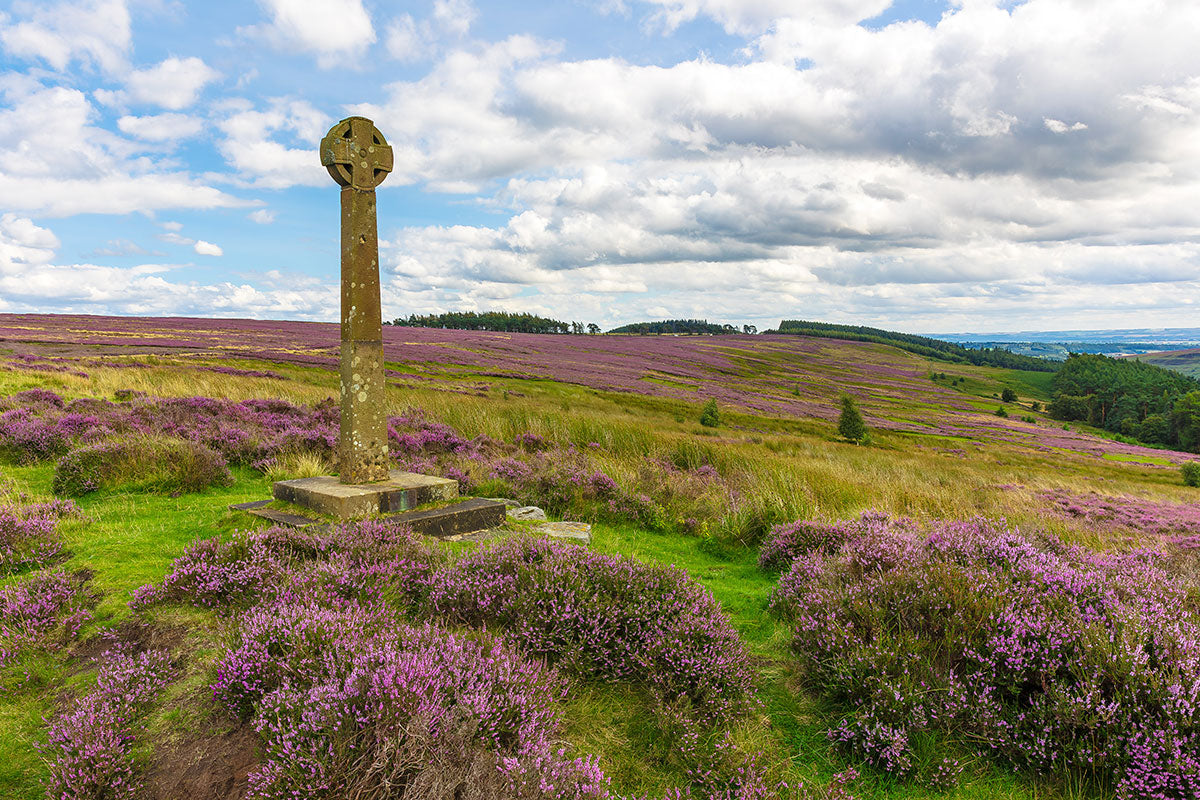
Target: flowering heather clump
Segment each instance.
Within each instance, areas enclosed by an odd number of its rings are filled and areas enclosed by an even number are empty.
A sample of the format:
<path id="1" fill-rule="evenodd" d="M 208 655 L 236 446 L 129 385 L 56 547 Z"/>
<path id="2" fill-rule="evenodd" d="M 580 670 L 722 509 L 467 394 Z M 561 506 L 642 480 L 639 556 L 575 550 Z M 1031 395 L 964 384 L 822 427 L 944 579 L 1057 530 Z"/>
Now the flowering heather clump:
<path id="1" fill-rule="evenodd" d="M 190 547 L 160 587 L 142 587 L 132 605 L 169 601 L 243 609 L 234 621 L 230 649 L 218 660 L 215 697 L 256 726 L 266 740 L 268 759 L 253 777 L 251 797 L 343 797 L 348 790 L 367 795 L 383 786 L 405 785 L 406 797 L 423 797 L 439 786 L 463 798 L 608 798 L 607 780 L 593 759 L 571 757 L 555 746 L 564 683 L 540 659 L 546 656 L 585 678 L 640 681 L 661 700 L 668 724 L 683 724 L 684 737 L 700 743 L 706 725 L 721 725 L 750 702 L 751 674 L 745 649 L 711 596 L 682 571 L 594 553 L 585 549 L 542 540 L 511 541 L 446 562 L 446 555 L 395 523 L 371 519 L 322 532 L 278 528 L 237 535 L 229 544 L 207 539 Z M 722 787 L 712 796 L 758 797 L 749 787 L 763 785 L 762 772 L 733 749 L 714 764 L 694 763 L 691 772 L 696 787 Z M 432 614 L 478 627 L 505 626 L 505 643 L 479 632 L 463 635 L 401 621 L 400 613 L 415 617 Z M 709 756 L 706 744 L 682 755 Z"/>
<path id="2" fill-rule="evenodd" d="M 33 415 L 28 408 L 14 408 L 0 414 L 0 449 L 20 463 L 32 463 L 59 455 L 67 449 L 70 440 L 67 431 L 59 427 L 56 420 Z"/>
<path id="3" fill-rule="evenodd" d="M 96 689 L 82 698 L 64 713 L 50 721 L 48 740 L 45 751 L 49 758 L 49 777 L 46 796 L 58 800 L 121 800 L 138 796 L 138 783 L 135 779 L 131 755 L 134 738 L 133 724 L 173 678 L 169 654 L 163 651 L 150 650 L 137 655 L 120 651 L 105 664 L 99 675 Z"/>
<path id="4" fill-rule="evenodd" d="M 806 665 L 811 683 L 851 711 L 830 733 L 830 738 L 853 754 L 899 776 L 947 786 L 957 769 L 953 761 L 930 765 L 917 757 L 917 741 L 936 733 L 1035 772 L 1086 774 L 1110 782 L 1120 797 L 1183 799 L 1200 794 L 1200 637 L 1194 588 L 1159 568 L 1155 554 L 1108 555 L 1036 541 L 1000 524 L 980 521 L 937 524 L 930 533 L 872 525 L 850 533 L 837 554 L 818 550 L 797 557 L 777 588 L 771 604 L 794 625 L 793 648 Z"/>
<path id="5" fill-rule="evenodd" d="M 8 666 L 27 646 L 49 644 L 54 636 L 63 641 L 74 639 L 83 624 L 91 618 L 91 613 L 84 607 L 85 597 L 83 581 L 76 575 L 56 570 L 37 572 L 17 583 L 0 588 L 0 667 Z"/>
<path id="6" fill-rule="evenodd" d="M 826 554 L 837 552 L 844 542 L 851 541 L 858 559 L 900 558 L 901 554 L 893 552 L 898 543 L 907 541 L 906 537 L 915 529 L 915 523 L 907 517 L 895 517 L 868 510 L 857 519 L 833 524 L 810 521 L 802 521 L 773 527 L 760 548 L 759 567 L 765 570 L 785 570 L 798 557 L 818 552 Z"/>
<path id="7" fill-rule="evenodd" d="M 403 525 L 382 520 L 367 520 L 340 526 L 330 535 L 328 552 L 322 558 L 292 571 L 286 591 L 293 597 L 319 597 L 339 607 L 349 602 L 390 605 L 411 611 L 423 607 L 431 587 L 435 568 L 444 560 L 441 552 Z"/>
<path id="8" fill-rule="evenodd" d="M 1200 536 L 1200 506 L 1193 504 L 1177 504 L 1158 502 L 1130 497 L 1109 497 L 1093 493 L 1077 494 L 1061 490 L 1039 492 L 1039 497 L 1048 503 L 1050 512 L 1064 519 L 1080 519 L 1095 526 L 1109 528 L 1126 527 L 1163 537 L 1173 535 Z"/>
<path id="9" fill-rule="evenodd" d="M 27 568 L 47 566 L 59 556 L 63 547 L 57 533 L 57 523 L 60 518 L 79 514 L 74 502 L 67 500 L 22 507 L 0 507 L 0 575 L 16 572 Z"/>
<path id="10" fill-rule="evenodd" d="M 147 584 L 136 591 L 130 605 L 136 609 L 156 603 L 184 603 L 207 608 L 240 607 L 277 596 L 320 598 L 340 605 L 348 601 L 390 602 L 410 609 L 424 602 L 434 568 L 441 560 L 439 552 L 405 526 L 382 520 L 365 520 L 321 532 L 278 526 L 263 530 L 236 532 L 227 542 L 216 536 L 193 543 L 173 564 L 172 570 L 158 586 Z"/>
<path id="11" fill-rule="evenodd" d="M 431 626 L 414 627 L 392 618 L 380 608 L 352 605 L 337 612 L 319 605 L 285 603 L 254 608 L 240 619 L 231 649 L 219 663 L 214 693 L 238 713 L 251 718 L 267 744 L 265 762 L 251 775 L 249 797 L 264 798 L 375 796 L 386 787 L 404 786 L 404 796 L 575 798 L 607 796 L 605 779 L 590 759 L 570 759 L 551 746 L 559 729 L 559 705 L 566 686 L 554 672 L 488 636 L 460 636 Z"/>
<path id="12" fill-rule="evenodd" d="M 131 604 L 135 609 L 159 602 L 176 602 L 211 608 L 249 603 L 279 585 L 286 563 L 277 548 L 271 546 L 273 532 L 280 529 L 272 529 L 265 533 L 237 533 L 227 542 L 215 537 L 198 541 L 189 546 L 182 555 L 173 562 L 173 568 L 159 586 L 147 585 L 136 590 Z"/>
<path id="13" fill-rule="evenodd" d="M 593 679 L 644 681 L 666 707 L 680 706 L 684 715 L 712 723 L 747 705 L 753 687 L 748 653 L 710 593 L 677 568 L 646 564 L 631 558 L 603 555 L 568 544 L 523 536 L 479 548 L 435 574 L 429 605 L 448 620 L 474 625 L 501 624 L 528 653 L 551 660 L 567 671 Z"/>
<path id="14" fill-rule="evenodd" d="M 778 570 L 786 568 L 797 556 L 820 550 L 834 550 L 847 535 L 846 526 L 815 521 L 798 521 L 794 523 L 774 526 L 760 547 L 759 566 L 765 570 Z"/>

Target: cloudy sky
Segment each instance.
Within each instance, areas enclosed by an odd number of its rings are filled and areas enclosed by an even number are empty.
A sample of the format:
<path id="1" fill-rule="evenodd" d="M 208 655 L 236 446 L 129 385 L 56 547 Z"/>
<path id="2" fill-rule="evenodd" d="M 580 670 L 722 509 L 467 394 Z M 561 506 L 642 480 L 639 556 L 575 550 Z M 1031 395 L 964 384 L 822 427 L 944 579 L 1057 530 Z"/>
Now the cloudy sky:
<path id="1" fill-rule="evenodd" d="M 395 171 L 378 190 L 385 316 L 463 309 L 526 311 L 604 325 L 671 316 L 772 327 L 783 317 L 848 322 L 922 332 L 1200 325 L 1200 3 L 1180 0 L 546 0 L 70 0 L 0 1 L 0 310 L 337 320 L 338 189 L 320 164 L 315 145 L 334 121 L 354 113 L 372 117 L 395 149 Z"/>

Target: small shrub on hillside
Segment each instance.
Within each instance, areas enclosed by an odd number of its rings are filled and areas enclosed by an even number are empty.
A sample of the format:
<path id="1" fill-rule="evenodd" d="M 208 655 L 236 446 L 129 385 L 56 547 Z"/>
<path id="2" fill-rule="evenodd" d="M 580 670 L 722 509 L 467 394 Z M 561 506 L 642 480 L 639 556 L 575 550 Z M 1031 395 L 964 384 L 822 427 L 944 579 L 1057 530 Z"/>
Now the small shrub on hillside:
<path id="1" fill-rule="evenodd" d="M 1016 393 L 1013 389 L 1005 387 L 1001 392 L 1000 399 L 1004 402 L 1015 402 L 1019 399 Z"/>
<path id="2" fill-rule="evenodd" d="M 46 797 L 76 800 L 125 800 L 139 796 L 139 784 L 135 777 L 131 753 L 134 742 L 134 724 L 173 678 L 169 655 L 164 651 L 147 651 L 137 655 L 120 651 L 102 668 L 95 689 L 73 704 L 67 711 L 50 721 L 47 745 L 42 749 L 50 761 Z"/>
<path id="3" fill-rule="evenodd" d="M 59 495 L 79 496 L 101 489 L 126 488 L 132 490 L 167 492 L 189 492 L 200 491 L 212 485 L 232 485 L 232 476 L 224 458 L 209 447 L 194 442 L 158 437 L 132 437 L 98 442 L 73 448 L 57 464 L 54 476 L 53 489 Z"/>
<path id="4" fill-rule="evenodd" d="M 994 413 L 997 417 L 1008 418 L 1009 414 L 1005 408 L 1001 406 L 996 409 Z"/>
<path id="5" fill-rule="evenodd" d="M 1187 486 L 1195 487 L 1200 486 L 1200 462 L 1188 462 L 1180 466 L 1180 471 L 1184 484 Z"/>
<path id="6" fill-rule="evenodd" d="M 706 427 L 718 427 L 720 424 L 720 416 L 718 407 L 715 399 L 710 399 L 703 408 L 699 423 Z"/>
<path id="7" fill-rule="evenodd" d="M 1037 418 L 1032 415 L 1025 415 L 1021 417 L 1022 421 L 1033 425 L 1037 425 Z"/>
<path id="8" fill-rule="evenodd" d="M 1035 400 L 1031 405 L 1031 410 L 1036 412 L 1041 410 L 1041 403 Z"/>
<path id="9" fill-rule="evenodd" d="M 856 444 L 862 442 L 868 435 L 867 429 L 862 417 L 857 408 L 853 398 L 849 395 L 843 395 L 841 399 L 841 410 L 838 423 L 838 432 L 841 437 Z"/>
<path id="10" fill-rule="evenodd" d="M 1086 775 L 1108 781 L 1118 797 L 1189 798 L 1200 794 L 1200 636 L 1195 587 L 1161 569 L 1158 554 L 1108 555 L 1033 539 L 991 522 L 941 523 L 925 534 L 867 526 L 847 537 L 837 553 L 817 551 L 796 558 L 772 597 L 772 607 L 794 625 L 793 648 L 807 669 L 807 681 L 846 710 L 846 717 L 830 731 L 830 738 L 849 753 L 899 777 L 946 783 L 955 771 L 954 763 L 926 764 L 918 755 L 918 741 L 941 736 L 1037 773 Z"/>

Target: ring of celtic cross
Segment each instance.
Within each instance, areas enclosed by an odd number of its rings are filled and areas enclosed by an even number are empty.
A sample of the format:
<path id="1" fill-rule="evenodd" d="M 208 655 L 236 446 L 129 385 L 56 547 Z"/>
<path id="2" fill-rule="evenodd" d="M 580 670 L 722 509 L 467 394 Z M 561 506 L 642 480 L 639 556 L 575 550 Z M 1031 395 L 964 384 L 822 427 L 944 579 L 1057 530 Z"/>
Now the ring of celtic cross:
<path id="1" fill-rule="evenodd" d="M 363 117 L 353 116 L 336 123 L 322 140 L 320 146 L 321 164 L 326 167 L 330 175 L 339 185 L 363 191 L 373 191 L 393 169 L 393 151 L 372 121 Z"/>

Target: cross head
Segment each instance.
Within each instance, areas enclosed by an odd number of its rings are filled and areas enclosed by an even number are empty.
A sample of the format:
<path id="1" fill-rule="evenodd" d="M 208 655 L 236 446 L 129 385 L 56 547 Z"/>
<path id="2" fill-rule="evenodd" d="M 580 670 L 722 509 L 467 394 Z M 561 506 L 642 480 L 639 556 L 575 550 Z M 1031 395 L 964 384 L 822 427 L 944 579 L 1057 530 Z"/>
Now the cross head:
<path id="1" fill-rule="evenodd" d="M 339 185 L 362 191 L 373 191 L 393 169 L 393 151 L 372 121 L 363 117 L 354 116 L 347 118 L 336 124 L 322 140 L 320 146 L 321 163 Z"/>

